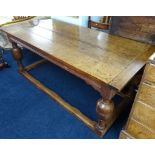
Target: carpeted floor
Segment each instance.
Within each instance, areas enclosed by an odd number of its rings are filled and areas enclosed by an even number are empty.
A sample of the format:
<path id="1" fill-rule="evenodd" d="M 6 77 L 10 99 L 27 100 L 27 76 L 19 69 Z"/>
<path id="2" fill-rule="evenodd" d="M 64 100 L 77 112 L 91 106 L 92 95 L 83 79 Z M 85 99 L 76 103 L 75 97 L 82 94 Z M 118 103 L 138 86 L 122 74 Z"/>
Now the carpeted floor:
<path id="1" fill-rule="evenodd" d="M 17 68 L 16 64 L 11 55 L 11 54 L 8 50 L 4 55 L 5 58 L 12 67 L 0 71 L 0 138 L 93 138 L 100 138 L 80 121 L 76 117 L 69 113 L 48 96 L 37 88 L 21 75 L 17 73 Z M 92 119 L 96 120 L 96 114 L 95 110 L 96 102 L 100 97 L 100 96 L 94 89 L 89 86 L 83 81 L 67 72 L 52 64 L 48 63 L 40 66 L 37 68 L 31 71 L 31 73 L 49 87 L 56 91 L 59 94 L 67 101 L 71 103 Z M 113 125 L 111 128 L 103 138 L 118 138 L 120 131 L 124 125 L 126 121 L 130 108 L 128 108 Z M 34 61 L 40 59 L 39 57 L 32 53 L 27 50 L 24 50 L 24 64 L 29 64 Z M 115 100 L 119 100 L 117 97 Z"/>

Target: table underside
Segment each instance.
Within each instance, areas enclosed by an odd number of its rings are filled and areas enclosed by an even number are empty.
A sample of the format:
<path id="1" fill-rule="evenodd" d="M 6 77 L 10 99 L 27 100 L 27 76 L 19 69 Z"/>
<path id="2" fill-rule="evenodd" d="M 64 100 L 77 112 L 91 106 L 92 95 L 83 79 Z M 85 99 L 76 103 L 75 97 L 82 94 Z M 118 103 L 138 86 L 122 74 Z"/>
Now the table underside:
<path id="1" fill-rule="evenodd" d="M 38 88 L 44 92 L 52 98 L 59 104 L 74 115 L 79 119 L 97 134 L 101 137 L 102 137 L 111 126 L 113 123 L 119 116 L 122 112 L 127 106 L 130 99 L 132 101 L 134 97 L 133 85 L 128 84 L 125 89 L 121 92 L 118 93 L 118 95 L 120 95 L 122 99 L 120 103 L 116 105 L 112 102 L 112 99 L 116 94 L 113 94 L 113 96 L 110 96 L 109 92 L 114 91 L 113 90 L 111 87 L 110 91 L 106 94 L 111 98 L 108 98 L 107 99 L 109 99 L 109 102 L 108 101 L 104 103 L 105 102 L 103 102 L 106 98 L 104 99 L 99 100 L 97 103 L 96 109 L 98 109 L 97 112 L 98 117 L 99 115 L 99 119 L 97 122 L 93 120 L 92 120 L 84 114 L 78 109 L 71 104 L 65 101 L 62 97 L 46 86 L 30 74 L 29 71 L 36 68 L 37 66 L 47 62 L 47 60 L 45 59 L 40 60 L 29 65 L 25 67 L 22 64 L 22 54 L 21 50 L 17 45 L 16 43 L 12 42 L 14 47 L 12 51 L 13 56 L 17 62 L 17 63 L 19 67 L 19 73 L 26 77 L 29 80 Z M 100 110 L 99 105 L 101 104 L 102 105 L 106 103 L 107 103 L 106 107 L 105 105 L 106 109 L 103 113 L 105 113 L 103 115 L 107 117 L 103 119 L 100 114 Z M 109 108 L 112 106 L 109 107 L 109 103 L 114 106 L 112 110 L 112 111 L 109 112 Z M 134 78 L 130 83 L 136 79 L 138 78 Z M 105 111 L 107 110 L 108 108 L 108 111 Z M 106 87 L 105 90 L 106 92 Z M 16 49 L 15 47 L 16 45 Z"/>
<path id="2" fill-rule="evenodd" d="M 102 132 L 101 132 L 96 129 L 96 125 L 99 123 L 93 120 L 92 120 L 84 114 L 78 109 L 71 104 L 65 101 L 60 95 L 56 93 L 52 90 L 50 89 L 34 77 L 29 73 L 29 71 L 36 68 L 37 66 L 47 62 L 47 60 L 43 59 L 29 65 L 25 67 L 23 71 L 20 71 L 20 75 L 21 74 L 34 84 L 35 86 L 44 92 L 48 95 L 64 108 L 68 111 L 74 115 L 86 125 L 97 134 L 101 137 L 104 136 L 104 135 L 114 122 L 125 109 L 128 105 L 127 103 L 131 100 L 133 99 L 129 96 L 134 92 L 127 91 L 126 93 L 126 97 L 125 95 L 123 99 L 122 97 L 121 103 L 120 103 L 116 106 L 115 107 L 113 114 L 111 118 L 108 122 L 106 126 Z"/>

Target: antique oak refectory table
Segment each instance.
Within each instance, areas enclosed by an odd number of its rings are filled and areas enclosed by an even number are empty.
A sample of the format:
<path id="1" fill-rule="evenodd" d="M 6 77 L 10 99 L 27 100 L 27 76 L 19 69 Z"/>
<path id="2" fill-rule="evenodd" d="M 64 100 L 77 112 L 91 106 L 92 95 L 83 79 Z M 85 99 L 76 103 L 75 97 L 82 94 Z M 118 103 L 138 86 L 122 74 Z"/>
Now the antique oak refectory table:
<path id="1" fill-rule="evenodd" d="M 126 101 L 132 97 L 132 93 L 135 82 L 134 78 L 144 66 L 146 61 L 151 54 L 155 51 L 155 47 L 151 45 L 120 37 L 90 29 L 69 24 L 51 19 L 46 20 L 41 20 L 39 24 L 35 26 L 29 22 L 23 22 L 1 28 L 7 35 L 13 47 L 12 54 L 17 63 L 20 73 L 28 79 L 40 89 L 50 96 L 66 109 L 77 117 L 100 136 L 102 137 L 119 115 L 126 105 Z M 96 112 L 98 117 L 98 121 L 92 120 L 81 112 L 77 108 L 72 106 L 56 93 L 47 87 L 29 73 L 29 70 L 34 69 L 38 65 L 40 65 L 47 61 L 48 61 L 58 66 L 76 76 L 82 79 L 100 93 L 101 97 L 97 102 L 96 107 Z M 23 56 L 21 46 L 26 48 L 42 57 L 43 59 L 33 63 L 28 66 L 23 66 L 22 61 Z M 114 95 L 119 95 L 122 99 L 121 103 L 116 105 L 113 101 Z M 127 90 L 126 88 L 130 83 L 130 86 Z"/>

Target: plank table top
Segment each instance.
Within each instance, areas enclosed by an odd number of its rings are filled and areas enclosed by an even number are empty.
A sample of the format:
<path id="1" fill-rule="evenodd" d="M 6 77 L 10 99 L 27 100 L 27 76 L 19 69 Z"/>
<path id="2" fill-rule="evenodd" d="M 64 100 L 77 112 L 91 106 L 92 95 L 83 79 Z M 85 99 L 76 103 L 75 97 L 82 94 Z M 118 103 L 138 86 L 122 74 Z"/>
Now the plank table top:
<path id="1" fill-rule="evenodd" d="M 107 84 L 115 88 L 119 91 L 123 89 L 123 88 L 131 79 L 144 65 L 148 58 L 155 50 L 155 46 L 116 36 L 102 32 L 82 27 L 77 26 L 52 19 L 46 20 L 41 20 L 37 26 L 33 26 L 30 22 L 24 22 L 4 27 L 1 29 L 11 37 L 21 42 L 27 47 L 31 47 L 37 51 L 39 51 L 44 55 L 50 59 L 54 59 L 55 61 L 60 62 L 67 68 L 71 68 L 75 71 L 84 74 L 89 78 L 102 83 Z"/>

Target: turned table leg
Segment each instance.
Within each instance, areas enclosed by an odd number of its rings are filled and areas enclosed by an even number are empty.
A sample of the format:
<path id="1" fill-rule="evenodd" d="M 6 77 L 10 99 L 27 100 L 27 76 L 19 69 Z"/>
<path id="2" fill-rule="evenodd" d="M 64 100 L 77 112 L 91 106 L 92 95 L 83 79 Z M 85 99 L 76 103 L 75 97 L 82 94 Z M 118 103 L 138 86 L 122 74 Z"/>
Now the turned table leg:
<path id="1" fill-rule="evenodd" d="M 23 57 L 21 49 L 18 47 L 16 43 L 12 43 L 13 49 L 12 50 L 12 54 L 17 63 L 19 70 L 20 74 L 23 70 L 24 72 L 24 67 L 22 63 L 22 59 Z"/>
<path id="2" fill-rule="evenodd" d="M 96 110 L 98 118 L 98 121 L 95 127 L 95 130 L 98 135 L 102 137 L 102 136 L 106 131 L 109 127 L 110 123 L 111 125 L 111 120 L 113 120 L 114 112 L 115 109 L 114 104 L 112 100 L 113 97 L 116 93 L 113 89 L 109 88 L 107 88 L 103 90 L 102 98 L 97 101 Z"/>
<path id="3" fill-rule="evenodd" d="M 98 123 L 96 125 L 97 132 L 99 135 L 103 135 L 102 134 L 106 128 L 109 122 L 112 118 L 114 111 L 114 104 L 111 100 L 107 100 L 102 99 L 98 100 L 96 108 L 96 110 L 98 117 Z"/>

